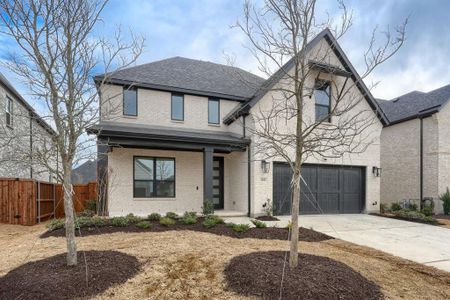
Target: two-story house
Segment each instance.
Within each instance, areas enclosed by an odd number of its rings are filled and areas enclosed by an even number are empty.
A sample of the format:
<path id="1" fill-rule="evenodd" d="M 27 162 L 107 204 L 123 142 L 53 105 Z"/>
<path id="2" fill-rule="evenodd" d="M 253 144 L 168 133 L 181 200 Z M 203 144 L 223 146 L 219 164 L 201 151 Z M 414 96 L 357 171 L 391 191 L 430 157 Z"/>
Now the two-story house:
<path id="1" fill-rule="evenodd" d="M 389 125 L 383 129 L 381 137 L 381 155 L 382 173 L 381 184 L 382 188 L 381 195 L 381 201 L 387 205 L 400 202 L 413 203 L 418 205 L 420 200 L 433 199 L 435 204 L 435 212 L 443 212 L 442 202 L 438 200 L 440 195 L 450 187 L 450 84 L 429 92 L 414 91 L 390 100 L 379 100 L 381 107 L 389 119 Z"/>
<path id="2" fill-rule="evenodd" d="M 207 62 L 179 57 L 175 57 L 122 70 L 109 74 L 106 83 L 102 84 L 104 77 L 95 77 L 102 100 L 100 123 L 88 129 L 89 133 L 98 135 L 98 168 L 99 179 L 107 190 L 100 199 L 111 216 L 129 214 L 146 215 L 152 212 L 168 212 L 201 211 L 204 199 L 213 199 L 215 210 L 240 215 L 260 215 L 264 213 L 264 205 L 268 200 L 273 203 L 275 214 L 288 214 L 290 209 L 286 202 L 289 197 L 290 169 L 281 158 L 262 159 L 256 153 L 254 146 L 255 137 L 246 130 L 250 126 L 261 126 L 255 122 L 255 115 L 272 101 L 273 91 L 269 87 L 279 81 L 280 71 L 266 80 L 238 68 Z M 329 30 L 325 30 L 308 43 L 307 51 L 316 51 L 328 47 L 334 71 L 338 67 L 342 72 L 327 73 L 327 66 L 311 72 L 310 85 L 314 86 L 316 80 L 326 80 L 332 76 L 344 76 L 355 82 L 355 91 L 363 100 L 350 114 L 368 110 L 376 120 L 370 128 L 375 140 L 361 153 L 350 154 L 333 159 L 308 158 L 303 169 L 308 187 L 321 208 L 319 212 L 301 197 L 301 213 L 354 213 L 379 211 L 380 180 L 372 170 L 380 168 L 380 148 L 379 139 L 382 127 L 386 121 L 376 102 L 346 57 Z M 318 90 L 315 94 L 321 93 L 322 97 L 311 97 L 306 113 L 313 119 L 318 112 L 329 109 L 331 98 L 323 97 L 323 91 Z M 282 68 L 289 70 L 292 60 Z M 338 122 L 336 117 L 329 122 Z"/>
<path id="3" fill-rule="evenodd" d="M 53 139 L 56 133 L 46 121 L 38 115 L 31 105 L 27 102 L 6 78 L 0 72 L 0 177 L 33 179 L 47 181 L 55 181 L 56 177 L 48 167 L 47 163 L 51 163 L 51 168 L 57 171 L 57 160 L 44 163 L 41 159 L 37 157 L 40 149 L 55 149 Z M 56 154 L 49 157 L 55 157 Z"/>

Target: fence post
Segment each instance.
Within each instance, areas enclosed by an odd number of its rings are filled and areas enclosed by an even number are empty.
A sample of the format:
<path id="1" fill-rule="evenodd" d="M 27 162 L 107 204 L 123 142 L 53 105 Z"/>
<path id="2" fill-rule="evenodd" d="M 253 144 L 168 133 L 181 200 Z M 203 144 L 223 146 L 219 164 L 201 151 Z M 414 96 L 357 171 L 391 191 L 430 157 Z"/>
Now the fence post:
<path id="1" fill-rule="evenodd" d="M 55 205 L 56 201 L 56 185 L 54 184 L 52 185 L 53 189 L 53 217 L 55 220 L 56 216 L 56 203 Z"/>
<path id="2" fill-rule="evenodd" d="M 38 210 L 38 214 L 37 219 L 38 217 L 38 223 L 40 223 L 41 219 L 40 201 L 40 183 L 39 181 L 37 182 L 38 192 L 37 202 Z"/>

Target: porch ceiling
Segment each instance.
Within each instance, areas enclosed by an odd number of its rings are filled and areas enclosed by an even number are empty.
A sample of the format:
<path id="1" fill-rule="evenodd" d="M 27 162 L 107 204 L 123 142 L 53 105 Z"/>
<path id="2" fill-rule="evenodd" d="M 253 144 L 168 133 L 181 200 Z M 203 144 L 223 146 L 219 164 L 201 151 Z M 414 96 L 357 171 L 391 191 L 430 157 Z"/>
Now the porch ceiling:
<path id="1" fill-rule="evenodd" d="M 162 149 L 197 151 L 203 151 L 204 147 L 209 147 L 213 148 L 215 152 L 229 153 L 235 151 L 245 151 L 246 147 L 250 144 L 250 140 L 241 137 L 232 133 L 215 131 L 174 129 L 169 127 L 156 126 L 124 123 L 118 122 L 103 122 L 87 129 L 87 133 L 97 135 L 99 140 L 105 141 L 111 146 L 119 146 L 124 147 Z"/>

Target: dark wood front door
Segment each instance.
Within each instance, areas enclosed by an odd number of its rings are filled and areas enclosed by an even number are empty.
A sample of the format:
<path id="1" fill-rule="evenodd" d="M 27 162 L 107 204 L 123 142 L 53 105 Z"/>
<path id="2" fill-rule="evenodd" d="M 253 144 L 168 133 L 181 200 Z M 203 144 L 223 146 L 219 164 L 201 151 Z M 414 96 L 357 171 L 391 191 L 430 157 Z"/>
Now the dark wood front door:
<path id="1" fill-rule="evenodd" d="M 223 209 L 224 207 L 224 161 L 223 157 L 214 157 L 213 160 L 213 197 L 214 209 Z"/>

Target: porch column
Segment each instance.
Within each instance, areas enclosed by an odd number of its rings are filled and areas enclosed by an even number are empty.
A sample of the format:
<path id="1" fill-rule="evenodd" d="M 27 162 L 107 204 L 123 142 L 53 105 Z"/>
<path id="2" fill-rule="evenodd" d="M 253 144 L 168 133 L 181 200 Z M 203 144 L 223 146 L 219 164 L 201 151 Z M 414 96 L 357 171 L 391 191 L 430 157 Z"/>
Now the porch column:
<path id="1" fill-rule="evenodd" d="M 212 203 L 213 201 L 213 153 L 214 149 L 211 147 L 206 147 L 203 151 L 203 177 L 204 201 L 208 201 Z"/>

